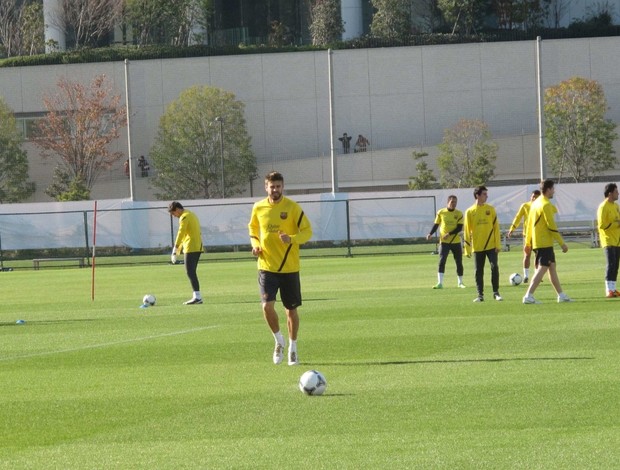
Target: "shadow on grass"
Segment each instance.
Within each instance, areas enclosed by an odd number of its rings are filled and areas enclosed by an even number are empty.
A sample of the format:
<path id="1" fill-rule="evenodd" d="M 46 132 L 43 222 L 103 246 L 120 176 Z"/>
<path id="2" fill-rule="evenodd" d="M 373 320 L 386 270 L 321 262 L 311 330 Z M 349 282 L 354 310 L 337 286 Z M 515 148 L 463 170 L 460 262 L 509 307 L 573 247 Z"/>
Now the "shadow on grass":
<path id="1" fill-rule="evenodd" d="M 494 363 L 505 362 L 528 361 L 567 361 L 590 360 L 594 360 L 594 357 L 534 357 L 530 358 L 520 357 L 515 358 L 494 358 L 472 359 L 451 359 L 419 360 L 382 361 L 338 362 L 329 362 L 313 363 L 308 365 L 317 366 L 379 366 L 402 365 L 431 364 L 473 363 Z"/>
<path id="2" fill-rule="evenodd" d="M 98 320 L 96 319 L 69 319 L 65 320 L 36 320 L 30 321 L 24 320 L 24 323 L 10 322 L 0 322 L 0 327 L 15 326 L 36 325 L 43 325 L 62 324 L 82 322 L 93 322 Z"/>

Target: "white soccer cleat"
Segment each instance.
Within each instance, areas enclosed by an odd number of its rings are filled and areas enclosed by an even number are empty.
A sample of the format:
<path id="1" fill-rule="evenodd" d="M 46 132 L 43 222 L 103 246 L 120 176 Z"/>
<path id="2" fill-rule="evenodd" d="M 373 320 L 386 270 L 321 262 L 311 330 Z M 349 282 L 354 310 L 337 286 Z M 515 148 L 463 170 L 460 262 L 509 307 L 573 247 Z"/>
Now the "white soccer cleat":
<path id="1" fill-rule="evenodd" d="M 462 283 L 458 283 L 457 287 L 460 288 L 466 288 L 466 286 Z"/>
<path id="2" fill-rule="evenodd" d="M 299 362 L 297 352 L 293 351 L 289 351 L 288 358 L 288 365 L 290 366 L 294 366 L 299 364 Z"/>
<path id="3" fill-rule="evenodd" d="M 284 345 L 277 342 L 276 343 L 273 354 L 273 360 L 274 364 L 278 365 L 279 364 L 283 361 L 284 353 Z"/>
<path id="4" fill-rule="evenodd" d="M 503 301 L 503 299 L 500 294 L 496 292 L 496 293 L 493 294 L 494 300 L 499 301 Z"/>
<path id="5" fill-rule="evenodd" d="M 531 295 L 525 295 L 523 298 L 522 303 L 525 304 L 540 304 L 543 303 L 537 300 Z"/>
<path id="6" fill-rule="evenodd" d="M 572 302 L 573 300 L 566 295 L 565 293 L 562 293 L 558 295 L 557 300 L 558 303 L 568 302 Z"/>

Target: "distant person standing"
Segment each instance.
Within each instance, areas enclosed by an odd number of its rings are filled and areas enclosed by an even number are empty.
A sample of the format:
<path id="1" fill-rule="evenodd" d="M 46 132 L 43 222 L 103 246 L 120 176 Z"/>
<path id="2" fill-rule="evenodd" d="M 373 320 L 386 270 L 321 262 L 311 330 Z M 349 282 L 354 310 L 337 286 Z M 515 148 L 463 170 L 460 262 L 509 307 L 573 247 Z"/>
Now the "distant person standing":
<path id="1" fill-rule="evenodd" d="M 457 286 L 460 288 L 465 288 L 462 277 L 464 272 L 462 260 L 462 254 L 463 256 L 460 234 L 463 228 L 463 215 L 461 211 L 456 209 L 458 199 L 456 195 L 449 195 L 447 203 L 447 207 L 441 209 L 437 212 L 434 224 L 426 238 L 430 240 L 439 227 L 440 248 L 439 252 L 438 283 L 432 288 L 437 289 L 442 289 L 446 262 L 450 252 L 453 255 L 456 266 L 457 277 L 458 281 Z"/>
<path id="2" fill-rule="evenodd" d="M 553 181 L 548 179 L 541 182 L 541 196 L 532 204 L 528 218 L 526 236 L 525 249 L 529 251 L 533 250 L 536 254 L 536 270 L 531 282 L 523 299 L 523 304 L 537 304 L 542 303 L 535 299 L 533 295 L 544 276 L 548 271 L 550 281 L 557 295 L 557 302 L 569 302 L 573 301 L 563 292 L 557 273 L 555 255 L 553 246 L 555 240 L 561 246 L 562 252 L 566 253 L 568 248 L 559 232 L 555 221 L 556 207 L 551 203 L 555 190 Z"/>
<path id="3" fill-rule="evenodd" d="M 174 246 L 172 250 L 171 259 L 172 264 L 176 264 L 178 254 L 182 251 L 184 254 L 184 263 L 187 276 L 189 279 L 193 290 L 193 294 L 192 298 L 183 304 L 188 305 L 203 304 L 200 287 L 197 275 L 197 266 L 201 255 L 203 251 L 200 223 L 196 215 L 192 212 L 184 208 L 180 202 L 174 201 L 169 204 L 168 212 L 173 216 L 179 219 L 179 226 Z"/>
<path id="4" fill-rule="evenodd" d="M 517 229 L 523 220 L 523 237 L 524 247 L 523 251 L 524 255 L 523 260 L 523 274 L 524 272 L 523 282 L 528 284 L 529 278 L 529 271 L 531 259 L 531 251 L 526 253 L 525 246 L 527 220 L 531 206 L 531 205 L 541 194 L 540 190 L 534 190 L 531 194 L 530 200 L 522 204 L 513 220 L 506 237 L 511 238 L 513 231 Z"/>
<path id="5" fill-rule="evenodd" d="M 495 209 L 486 202 L 488 198 L 488 189 L 484 186 L 479 186 L 474 189 L 475 204 L 468 208 L 465 214 L 464 229 L 465 252 L 469 258 L 473 252 L 474 258 L 475 276 L 478 295 L 473 302 L 484 302 L 484 270 L 486 259 L 489 260 L 491 271 L 491 281 L 493 292 L 493 298 L 497 301 L 503 300 L 499 292 L 499 276 L 498 255 L 501 245 L 501 241 L 499 224 Z"/>
<path id="6" fill-rule="evenodd" d="M 275 302 L 279 290 L 281 300 L 286 312 L 289 340 L 288 365 L 297 365 L 299 361 L 297 350 L 297 340 L 299 325 L 298 307 L 302 305 L 300 278 L 300 246 L 311 238 L 312 230 L 310 222 L 299 204 L 283 195 L 284 181 L 282 174 L 274 171 L 265 176 L 266 198 L 254 204 L 248 226 L 253 255 L 257 257 L 259 274 L 258 279 L 264 317 L 275 339 L 273 362 L 279 365 L 282 361 L 286 345 L 284 337 L 280 331 L 279 318 L 275 309 Z"/>
<path id="7" fill-rule="evenodd" d="M 616 284 L 620 260 L 620 209 L 617 203 L 619 195 L 618 186 L 614 183 L 608 183 L 604 189 L 604 194 L 605 198 L 598 208 L 597 213 L 597 224 L 600 242 L 601 246 L 604 250 L 606 258 L 605 293 L 607 298 L 620 297 L 620 292 L 616 289 Z"/>
<path id="8" fill-rule="evenodd" d="M 370 143 L 369 140 L 365 137 L 363 135 L 359 134 L 354 148 L 354 153 L 362 152 L 366 152 L 367 150 L 367 146 L 371 144 Z"/>
<path id="9" fill-rule="evenodd" d="M 342 142 L 343 149 L 343 153 L 348 154 L 350 150 L 350 143 L 352 139 L 352 137 L 347 135 L 347 133 L 343 133 L 343 136 L 338 139 Z"/>
<path id="10" fill-rule="evenodd" d="M 138 166 L 141 170 L 141 176 L 144 177 L 148 177 L 149 175 L 150 166 L 144 156 L 145 155 L 141 155 L 138 160 Z"/>

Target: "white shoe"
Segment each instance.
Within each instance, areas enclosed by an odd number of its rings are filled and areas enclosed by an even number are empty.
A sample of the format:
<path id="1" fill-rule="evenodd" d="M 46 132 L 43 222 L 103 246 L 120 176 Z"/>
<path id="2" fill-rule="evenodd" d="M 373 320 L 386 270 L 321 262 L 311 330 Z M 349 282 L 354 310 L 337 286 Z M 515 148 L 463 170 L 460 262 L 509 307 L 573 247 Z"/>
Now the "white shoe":
<path id="1" fill-rule="evenodd" d="M 503 299 L 499 293 L 494 293 L 493 296 L 496 301 L 503 301 Z"/>
<path id="2" fill-rule="evenodd" d="M 466 288 L 466 287 L 463 283 L 459 283 L 457 287 L 460 288 Z"/>
<path id="3" fill-rule="evenodd" d="M 567 302 L 572 302 L 573 300 L 568 297 L 565 293 L 562 293 L 558 295 L 557 300 L 558 303 Z"/>
<path id="4" fill-rule="evenodd" d="M 277 342 L 276 343 L 273 354 L 273 361 L 276 365 L 281 363 L 283 359 L 284 355 L 284 351 L 285 345 L 284 345 Z"/>
<path id="5" fill-rule="evenodd" d="M 531 295 L 525 295 L 523 298 L 522 303 L 525 304 L 540 304 L 543 303 L 537 300 Z"/>
<path id="6" fill-rule="evenodd" d="M 294 366 L 299 364 L 299 362 L 297 352 L 293 351 L 289 351 L 288 358 L 288 365 L 290 366 Z"/>

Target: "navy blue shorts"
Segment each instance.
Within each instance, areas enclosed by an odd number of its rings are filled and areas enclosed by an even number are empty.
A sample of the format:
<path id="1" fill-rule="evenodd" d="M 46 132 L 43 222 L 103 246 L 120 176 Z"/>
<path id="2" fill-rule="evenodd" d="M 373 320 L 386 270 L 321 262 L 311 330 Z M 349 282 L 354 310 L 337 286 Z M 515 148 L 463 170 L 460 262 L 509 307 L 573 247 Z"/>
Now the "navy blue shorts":
<path id="1" fill-rule="evenodd" d="M 299 272 L 289 273 L 275 273 L 263 270 L 259 270 L 258 278 L 261 297 L 263 303 L 274 301 L 276 300 L 278 291 L 280 292 L 281 301 L 286 309 L 292 310 L 302 305 L 301 289 Z"/>

